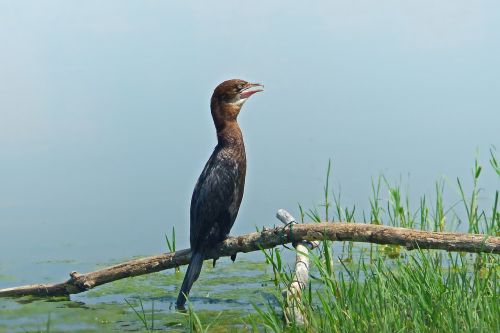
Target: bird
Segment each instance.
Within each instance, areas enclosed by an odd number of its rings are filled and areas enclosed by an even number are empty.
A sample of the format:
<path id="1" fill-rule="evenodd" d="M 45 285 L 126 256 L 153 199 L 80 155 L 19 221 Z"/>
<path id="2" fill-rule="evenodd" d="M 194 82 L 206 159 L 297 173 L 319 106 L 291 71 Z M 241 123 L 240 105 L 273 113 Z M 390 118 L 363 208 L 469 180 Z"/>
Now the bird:
<path id="1" fill-rule="evenodd" d="M 227 238 L 237 216 L 244 192 L 246 169 L 246 153 L 242 133 L 237 121 L 238 116 L 243 105 L 253 94 L 263 91 L 264 86 L 259 83 L 252 83 L 239 79 L 231 79 L 220 83 L 215 89 L 212 95 L 210 104 L 211 112 L 217 135 L 217 144 L 199 177 L 192 194 L 190 209 L 190 236 L 191 258 L 176 303 L 177 309 L 183 309 L 190 291 L 194 283 L 198 278 L 206 255 L 219 243 Z"/>

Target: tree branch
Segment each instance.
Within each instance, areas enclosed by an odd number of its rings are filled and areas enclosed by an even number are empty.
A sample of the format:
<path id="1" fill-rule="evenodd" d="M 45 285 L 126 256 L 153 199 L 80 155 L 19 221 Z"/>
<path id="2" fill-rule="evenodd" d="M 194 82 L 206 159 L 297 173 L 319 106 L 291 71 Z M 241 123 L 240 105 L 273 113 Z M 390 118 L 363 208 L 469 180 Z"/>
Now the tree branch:
<path id="1" fill-rule="evenodd" d="M 381 244 L 390 244 L 403 246 L 410 250 L 418 248 L 423 249 L 437 249 L 451 251 L 500 254 L 500 237 L 474 234 L 443 232 L 432 232 L 369 224 L 330 222 L 322 223 L 298 224 L 273 228 L 236 237 L 230 237 L 223 242 L 207 255 L 206 259 L 230 256 L 240 252 L 250 252 L 304 240 L 309 241 L 319 241 L 327 239 L 334 241 L 350 241 Z M 190 259 L 190 250 L 187 249 L 133 260 L 88 273 L 82 274 L 75 272 L 70 273 L 70 279 L 64 282 L 56 284 L 38 284 L 4 289 L 0 289 L 0 297 L 15 297 L 27 295 L 42 296 L 62 296 L 84 292 L 97 286 L 121 279 L 160 271 L 188 264 Z"/>

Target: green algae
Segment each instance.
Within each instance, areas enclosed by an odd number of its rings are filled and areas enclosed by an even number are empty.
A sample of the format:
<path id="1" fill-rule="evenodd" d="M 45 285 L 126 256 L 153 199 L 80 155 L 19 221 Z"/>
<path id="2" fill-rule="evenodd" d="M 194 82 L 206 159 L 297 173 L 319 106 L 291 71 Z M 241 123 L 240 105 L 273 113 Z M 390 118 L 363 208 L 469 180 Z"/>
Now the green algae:
<path id="1" fill-rule="evenodd" d="M 17 299 L 0 299 L 0 332 L 37 332 L 44 331 L 50 315 L 50 332 L 89 332 L 132 331 L 143 330 L 144 328 L 134 311 L 126 304 L 125 299 L 137 309 L 141 301 L 144 306 L 144 312 L 149 321 L 154 316 L 154 328 L 176 332 L 185 332 L 188 328 L 189 314 L 176 311 L 174 305 L 179 286 L 182 282 L 184 272 L 177 273 L 172 270 L 119 280 L 70 297 L 44 299 L 29 297 Z M 210 325 L 210 332 L 227 332 L 229 327 L 241 332 L 249 329 L 243 319 L 252 308 L 252 303 L 262 304 L 265 298 L 262 289 L 265 281 L 270 279 L 270 275 L 263 273 L 268 267 L 265 263 L 239 259 L 234 263 L 225 258 L 218 261 L 216 267 L 212 267 L 211 261 L 206 261 L 200 278 L 194 286 L 191 299 L 196 305 L 196 314 L 204 325 Z"/>

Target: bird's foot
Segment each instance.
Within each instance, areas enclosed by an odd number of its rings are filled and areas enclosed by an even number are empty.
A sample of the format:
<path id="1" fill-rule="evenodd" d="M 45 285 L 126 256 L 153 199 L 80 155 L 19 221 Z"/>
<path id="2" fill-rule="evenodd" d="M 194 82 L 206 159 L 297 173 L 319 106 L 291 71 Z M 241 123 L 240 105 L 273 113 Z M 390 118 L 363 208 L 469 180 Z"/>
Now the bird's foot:
<path id="1" fill-rule="evenodd" d="M 175 308 L 178 312 L 185 313 L 187 312 L 187 310 L 184 304 L 181 305 L 177 304 L 176 303 Z"/>

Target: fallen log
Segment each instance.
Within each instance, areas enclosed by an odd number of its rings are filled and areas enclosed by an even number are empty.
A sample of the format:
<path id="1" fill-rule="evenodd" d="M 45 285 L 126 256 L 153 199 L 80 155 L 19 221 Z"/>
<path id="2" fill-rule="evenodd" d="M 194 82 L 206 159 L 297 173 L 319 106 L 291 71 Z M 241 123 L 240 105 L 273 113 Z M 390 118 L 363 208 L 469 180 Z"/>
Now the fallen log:
<path id="1" fill-rule="evenodd" d="M 293 224 L 283 227 L 277 227 L 236 237 L 230 237 L 223 242 L 207 255 L 206 260 L 210 259 L 235 255 L 240 252 L 246 253 L 263 249 L 268 249 L 280 245 L 302 241 L 319 241 L 327 239 L 334 241 L 350 241 L 370 243 L 400 245 L 409 250 L 418 249 L 436 249 L 450 251 L 500 254 L 500 237 L 477 234 L 472 234 L 448 232 L 433 232 L 371 224 L 346 223 L 338 222 L 323 222 L 321 223 Z M 64 282 L 55 284 L 39 284 L 0 289 L 0 297 L 16 297 L 30 295 L 42 297 L 51 296 L 64 296 L 84 292 L 100 285 L 121 279 L 160 271 L 188 264 L 190 259 L 190 249 L 186 249 L 178 251 L 132 260 L 95 271 L 83 274 L 75 272 L 70 273 L 70 279 Z"/>

